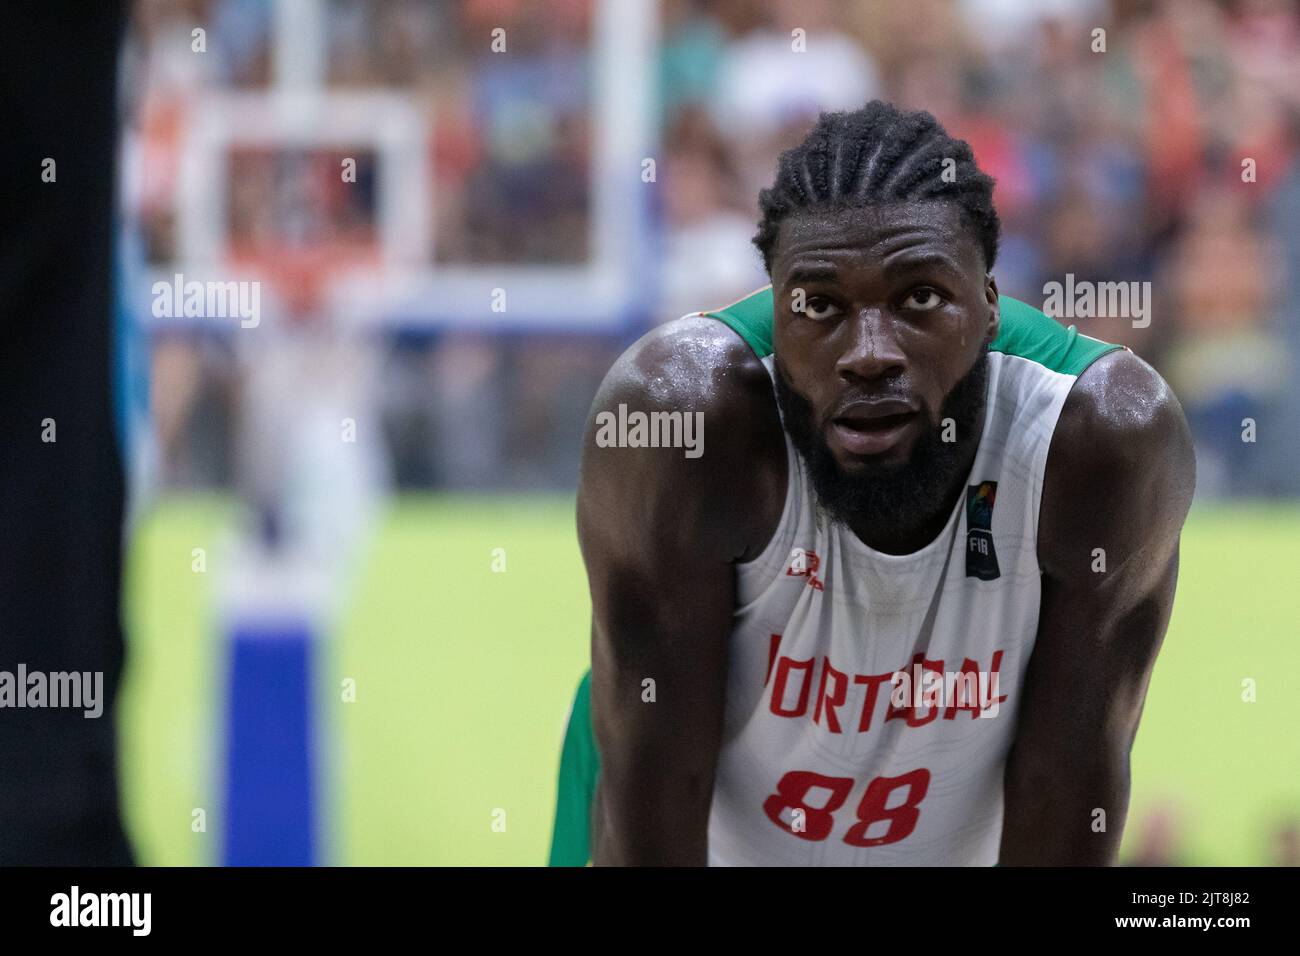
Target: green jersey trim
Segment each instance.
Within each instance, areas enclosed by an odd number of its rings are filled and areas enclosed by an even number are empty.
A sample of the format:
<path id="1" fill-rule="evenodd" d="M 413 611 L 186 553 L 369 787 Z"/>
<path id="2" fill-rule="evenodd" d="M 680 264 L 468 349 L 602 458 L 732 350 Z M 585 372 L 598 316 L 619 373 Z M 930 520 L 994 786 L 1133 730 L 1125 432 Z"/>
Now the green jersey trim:
<path id="1" fill-rule="evenodd" d="M 1057 372 L 1077 376 L 1102 355 L 1125 346 L 1096 339 L 1080 333 L 1075 325 L 1066 327 L 1037 309 L 1019 300 L 1004 295 L 1000 297 L 1000 329 L 989 350 L 1029 359 Z M 773 293 L 770 284 L 720 310 L 700 313 L 720 320 L 738 333 L 761 359 L 772 353 Z"/>
<path id="2" fill-rule="evenodd" d="M 555 817 L 548 865 L 552 867 L 587 866 L 590 860 L 590 828 L 591 810 L 599 767 L 599 754 L 595 744 L 590 705 L 590 670 L 583 675 L 576 691 L 562 746 Z"/>

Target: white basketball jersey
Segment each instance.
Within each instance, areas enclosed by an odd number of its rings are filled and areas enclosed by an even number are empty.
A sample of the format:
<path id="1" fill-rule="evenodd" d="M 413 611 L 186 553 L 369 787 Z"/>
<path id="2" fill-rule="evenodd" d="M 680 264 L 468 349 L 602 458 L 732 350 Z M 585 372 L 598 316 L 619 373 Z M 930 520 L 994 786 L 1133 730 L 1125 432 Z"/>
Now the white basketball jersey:
<path id="1" fill-rule="evenodd" d="M 715 782 L 709 826 L 710 865 L 991 865 L 997 862 L 1002 826 L 1004 765 L 1013 742 L 1023 679 L 1036 636 L 1040 603 L 1040 571 L 1036 543 L 1044 471 L 1053 431 L 1076 374 L 1061 373 L 1027 357 L 989 352 L 988 398 L 982 437 L 964 490 L 940 536 L 916 553 L 898 556 L 878 552 L 820 514 L 801 459 L 786 440 L 789 478 L 784 510 L 773 538 L 759 557 L 738 566 L 738 603 L 730 645 L 725 729 Z M 771 374 L 772 356 L 762 359 Z"/>

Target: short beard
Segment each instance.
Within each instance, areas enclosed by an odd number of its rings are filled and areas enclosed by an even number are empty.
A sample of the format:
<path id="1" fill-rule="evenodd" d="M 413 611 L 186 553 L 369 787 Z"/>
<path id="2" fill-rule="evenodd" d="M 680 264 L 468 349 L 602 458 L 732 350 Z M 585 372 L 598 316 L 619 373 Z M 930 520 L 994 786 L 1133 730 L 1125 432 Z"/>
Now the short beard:
<path id="1" fill-rule="evenodd" d="M 776 396 L 785 427 L 805 466 L 822 511 L 832 520 L 847 525 L 851 530 L 869 529 L 873 540 L 904 537 L 935 517 L 943 504 L 969 472 L 980 437 L 979 426 L 986 406 L 989 363 L 987 340 L 974 363 L 943 400 L 938 425 L 932 425 L 919 436 L 909 458 L 900 464 L 884 464 L 853 475 L 844 473 L 825 440 L 827 422 L 815 423 L 811 403 L 793 388 L 779 362 L 775 363 Z M 955 441 L 943 442 L 944 420 L 951 418 L 955 424 Z M 927 422 L 934 422 L 929 405 L 920 409 Z"/>

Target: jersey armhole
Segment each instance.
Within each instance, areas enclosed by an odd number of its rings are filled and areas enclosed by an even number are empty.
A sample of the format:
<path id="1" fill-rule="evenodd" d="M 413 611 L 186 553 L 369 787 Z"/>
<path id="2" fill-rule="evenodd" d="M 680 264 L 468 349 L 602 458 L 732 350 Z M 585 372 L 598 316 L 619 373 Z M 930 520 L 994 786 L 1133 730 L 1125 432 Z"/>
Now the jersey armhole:
<path id="1" fill-rule="evenodd" d="M 785 489 L 780 516 L 769 540 L 755 556 L 747 560 L 734 562 L 735 566 L 747 568 L 753 567 L 766 560 L 770 559 L 772 550 L 778 546 L 779 540 L 791 517 L 797 492 L 796 482 L 800 479 L 795 470 L 799 467 L 798 459 L 789 438 L 778 406 L 777 411 L 786 461 L 785 476 Z M 758 356 L 769 378 L 773 380 L 773 390 L 775 386 L 775 372 L 773 366 L 774 359 L 770 356 Z M 775 405 L 775 394 L 772 399 Z"/>

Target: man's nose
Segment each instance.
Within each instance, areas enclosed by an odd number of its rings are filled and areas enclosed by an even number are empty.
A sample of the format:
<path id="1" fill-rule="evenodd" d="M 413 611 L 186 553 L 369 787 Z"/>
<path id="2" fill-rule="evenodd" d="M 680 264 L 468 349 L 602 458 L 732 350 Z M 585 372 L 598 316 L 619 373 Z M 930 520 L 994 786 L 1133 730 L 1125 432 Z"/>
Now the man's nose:
<path id="1" fill-rule="evenodd" d="M 864 309 L 851 319 L 842 324 L 841 329 L 845 339 L 836 368 L 840 377 L 853 377 L 870 380 L 887 377 L 903 370 L 906 365 L 906 358 L 897 339 L 892 318 L 878 309 Z"/>

